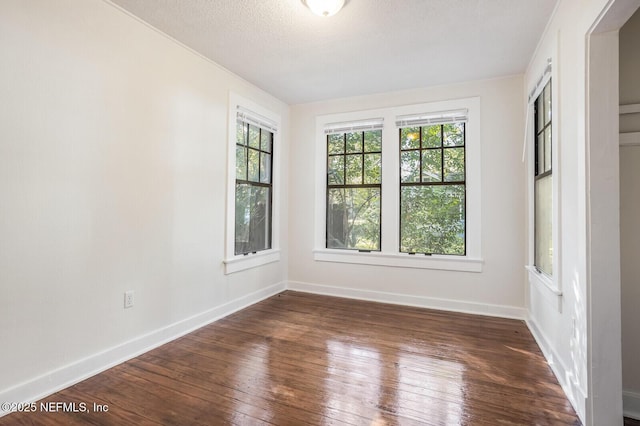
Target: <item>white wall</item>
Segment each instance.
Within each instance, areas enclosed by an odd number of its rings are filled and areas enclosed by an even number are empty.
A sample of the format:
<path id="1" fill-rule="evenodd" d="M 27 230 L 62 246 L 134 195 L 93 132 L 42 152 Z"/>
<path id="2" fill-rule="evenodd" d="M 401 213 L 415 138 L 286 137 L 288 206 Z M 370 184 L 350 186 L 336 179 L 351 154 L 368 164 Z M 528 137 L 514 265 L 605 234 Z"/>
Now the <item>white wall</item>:
<path id="1" fill-rule="evenodd" d="M 522 76 L 391 93 L 291 106 L 291 139 L 290 164 L 290 236 L 289 280 L 292 286 L 321 292 L 480 312 L 501 313 L 510 312 L 517 316 L 524 311 L 524 267 L 525 228 L 524 195 L 520 184 L 524 177 L 524 166 L 521 160 L 524 117 L 522 94 Z M 485 262 L 482 273 L 459 272 L 319 262 L 313 260 L 314 238 L 314 212 L 316 116 L 321 115 L 463 98 L 479 96 L 481 104 L 481 141 L 482 256 Z"/>
<path id="2" fill-rule="evenodd" d="M 637 328 L 640 323 L 640 275 L 640 221 L 640 146 L 620 146 L 620 186 L 621 268 L 622 332 L 622 375 L 625 394 L 625 412 L 640 419 L 640 354 L 640 333 Z M 620 31 L 620 105 L 640 103 L 640 57 L 638 48 L 640 44 L 640 12 L 636 12 Z M 640 114 L 621 116 L 621 132 L 640 132 Z"/>
<path id="3" fill-rule="evenodd" d="M 621 202 L 620 212 L 621 226 L 621 269 L 622 313 L 622 335 L 623 387 L 625 391 L 640 395 L 640 333 L 638 327 L 640 322 L 640 265 L 638 261 L 640 254 L 640 195 L 638 188 L 640 188 L 640 146 L 620 147 L 620 180 L 621 188 L 620 192 Z"/>
<path id="4" fill-rule="evenodd" d="M 279 289 L 286 280 L 322 289 L 353 289 L 352 294 L 399 294 L 476 310 L 482 306 L 520 309 L 525 306 L 526 220 L 525 167 L 520 163 L 525 96 L 550 55 L 557 54 L 560 108 L 553 117 L 560 124 L 557 175 L 560 180 L 561 279 L 563 294 L 560 311 L 537 288 L 527 291 L 530 320 L 545 352 L 564 374 L 559 377 L 587 424 L 594 423 L 585 409 L 587 392 L 596 400 L 609 390 L 588 387 L 589 374 L 619 374 L 619 359 L 602 357 L 589 364 L 587 349 L 599 341 L 587 342 L 590 297 L 588 281 L 587 220 L 587 33 L 609 0 L 562 0 L 524 79 L 516 77 L 293 106 L 289 122 L 287 106 L 137 21 L 110 4 L 99 0 L 20 1 L 0 1 L 0 196 L 0 400 L 21 401 L 54 388 L 138 350 Z M 324 263 L 312 261 L 315 115 L 470 97 L 482 97 L 482 253 L 486 264 L 481 274 Z M 283 182 L 282 213 L 280 219 L 284 261 L 230 276 L 223 276 L 227 122 L 229 89 L 283 115 L 283 163 Z M 136 307 L 123 310 L 123 291 L 136 290 Z M 619 419 L 614 406 L 609 419 Z"/>
<path id="5" fill-rule="evenodd" d="M 584 126 L 584 118 L 576 108 L 579 102 L 580 90 L 574 83 L 575 78 L 584 78 L 584 45 L 570 33 L 578 30 L 573 28 L 565 29 L 569 24 L 566 20 L 570 13 L 571 1 L 560 3 L 525 77 L 524 91 L 528 96 L 547 64 L 548 58 L 552 59 L 552 79 L 554 83 L 554 102 L 560 110 L 554 110 L 553 120 L 559 159 L 554 157 L 553 174 L 559 185 L 558 225 L 559 241 L 554 246 L 559 264 L 554 264 L 554 271 L 563 295 L 559 306 L 545 287 L 530 283 L 528 293 L 531 327 L 534 331 L 538 341 L 551 363 L 566 392 L 584 419 L 587 391 L 587 349 L 585 340 L 576 338 L 573 328 L 575 324 L 582 336 L 586 336 L 586 248 L 584 198 L 584 165 L 585 159 L 584 130 L 581 135 L 580 122 Z M 576 19 L 574 26 L 578 25 L 581 19 Z"/>
<path id="6" fill-rule="evenodd" d="M 604 58 L 602 46 L 618 43 L 616 35 L 598 40 L 592 39 L 594 57 L 590 57 L 589 33 L 605 31 L 604 25 L 595 27 L 602 17 L 613 32 L 620 27 L 619 16 L 629 16 L 637 2 L 622 0 L 561 0 L 525 75 L 525 91 L 529 91 L 546 65 L 548 57 L 554 59 L 554 78 L 558 80 L 559 92 L 554 94 L 560 107 L 554 112 L 554 122 L 560 125 L 558 139 L 553 142 L 559 144 L 559 158 L 554 159 L 554 176 L 560 179 L 559 227 L 560 231 L 559 276 L 563 294 L 559 310 L 542 291 L 532 285 L 529 289 L 530 322 L 537 331 L 538 339 L 585 424 L 622 424 L 619 341 L 620 325 L 616 319 L 619 313 L 619 281 L 607 279 L 616 276 L 617 250 L 601 253 L 606 247 L 594 243 L 603 235 L 617 238 L 615 222 L 600 214 L 605 209 L 617 216 L 610 205 L 599 205 L 596 200 L 617 199 L 617 178 L 608 178 L 617 165 L 610 166 L 607 155 L 609 144 L 613 143 L 617 157 L 617 141 L 601 140 L 598 135 L 590 133 L 597 120 L 602 122 L 603 134 L 607 134 L 608 128 L 617 128 L 617 109 L 598 116 L 594 115 L 595 107 L 606 98 L 617 100 L 617 95 L 589 86 L 608 73 L 606 67 L 594 68 L 592 64 Z M 617 73 L 616 52 L 609 52 L 614 58 L 606 58 Z M 614 117 L 616 123 L 609 123 L 609 116 Z"/>
<path id="7" fill-rule="evenodd" d="M 99 0 L 7 0 L 0 2 L 0 200 L 0 400 L 18 402 L 46 392 L 137 351 L 285 287 L 286 261 L 228 276 L 223 275 L 228 97 L 231 90 L 282 115 L 282 152 L 287 152 L 288 106 L 164 36 L 109 3 Z M 282 257 L 286 259 L 286 196 L 281 197 Z M 135 307 L 123 310 L 123 291 L 135 290 Z M 281 191 L 286 194 L 286 169 L 282 170 Z"/>
<path id="8" fill-rule="evenodd" d="M 620 105 L 635 104 L 640 103 L 640 63 L 639 45 L 640 41 L 640 12 L 636 12 L 625 24 L 620 32 Z M 628 114 L 620 117 L 620 132 L 636 132 L 640 131 L 640 114 Z"/>

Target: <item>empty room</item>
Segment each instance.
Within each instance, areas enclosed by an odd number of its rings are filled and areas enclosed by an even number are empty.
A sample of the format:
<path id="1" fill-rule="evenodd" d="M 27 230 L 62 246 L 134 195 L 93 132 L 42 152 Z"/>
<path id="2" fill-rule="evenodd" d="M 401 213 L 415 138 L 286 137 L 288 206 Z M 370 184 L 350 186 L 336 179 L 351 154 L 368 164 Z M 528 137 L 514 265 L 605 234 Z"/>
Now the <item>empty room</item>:
<path id="1" fill-rule="evenodd" d="M 638 244 L 640 115 L 640 0 L 0 0 L 0 424 L 317 425 L 640 425 L 640 360 Z"/>

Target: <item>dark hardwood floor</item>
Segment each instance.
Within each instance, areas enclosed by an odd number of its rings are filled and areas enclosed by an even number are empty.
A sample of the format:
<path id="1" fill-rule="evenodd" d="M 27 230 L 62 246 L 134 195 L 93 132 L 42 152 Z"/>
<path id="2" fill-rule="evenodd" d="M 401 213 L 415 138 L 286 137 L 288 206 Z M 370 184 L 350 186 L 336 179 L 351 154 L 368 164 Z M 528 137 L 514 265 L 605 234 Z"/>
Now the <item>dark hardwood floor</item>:
<path id="1" fill-rule="evenodd" d="M 305 294 L 288 291 L 250 307 L 53 395 L 38 403 L 35 413 L 14 413 L 0 418 L 0 425 L 31 424 L 142 424 L 181 425 L 204 424 L 274 425 L 325 424 L 377 425 L 581 425 L 523 321 L 493 318 Z M 59 412 L 43 412 L 42 407 L 51 407 Z M 107 412 L 93 411 L 100 406 L 109 407 Z M 63 412 L 72 408 L 80 412 Z"/>

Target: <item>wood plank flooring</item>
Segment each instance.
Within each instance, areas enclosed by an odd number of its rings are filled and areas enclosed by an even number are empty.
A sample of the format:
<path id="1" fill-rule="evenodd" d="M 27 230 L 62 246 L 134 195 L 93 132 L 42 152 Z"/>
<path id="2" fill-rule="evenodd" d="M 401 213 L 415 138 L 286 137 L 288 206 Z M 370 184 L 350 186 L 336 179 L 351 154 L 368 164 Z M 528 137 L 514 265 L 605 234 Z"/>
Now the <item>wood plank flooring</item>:
<path id="1" fill-rule="evenodd" d="M 36 412 L 11 414 L 0 418 L 0 425 L 33 424 L 39 425 L 86 424 L 210 425 L 214 424 L 333 425 L 577 425 L 581 424 L 523 321 L 501 319 L 343 299 L 286 291 L 55 394 L 37 403 Z M 107 412 L 94 412 L 97 406 L 109 407 Z M 42 412 L 45 407 L 52 407 L 59 412 Z"/>

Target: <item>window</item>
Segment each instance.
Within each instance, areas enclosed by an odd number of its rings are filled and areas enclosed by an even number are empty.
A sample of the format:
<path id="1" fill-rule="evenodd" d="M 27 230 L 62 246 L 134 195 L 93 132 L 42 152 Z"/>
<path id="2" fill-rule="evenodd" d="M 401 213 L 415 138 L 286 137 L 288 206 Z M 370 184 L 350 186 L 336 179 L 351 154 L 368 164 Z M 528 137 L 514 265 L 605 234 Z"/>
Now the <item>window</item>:
<path id="1" fill-rule="evenodd" d="M 540 295 L 561 313 L 563 303 L 563 295 L 561 277 L 560 247 L 561 243 L 559 228 L 560 209 L 559 184 L 561 170 L 558 161 L 559 132 L 553 127 L 553 121 L 559 118 L 553 111 L 557 111 L 557 97 L 551 92 L 557 92 L 552 75 L 552 59 L 549 59 L 540 77 L 531 81 L 532 88 L 529 92 L 525 142 L 527 146 L 528 158 L 528 203 L 529 207 L 528 254 L 528 264 L 530 289 Z"/>
<path id="2" fill-rule="evenodd" d="M 551 81 L 549 81 L 535 101 L 534 106 L 535 139 L 534 186 L 534 266 L 538 271 L 551 276 L 553 275 L 553 250 L 552 223 L 553 201 L 552 148 L 552 118 Z"/>
<path id="3" fill-rule="evenodd" d="M 272 216 L 272 180 L 271 173 L 272 167 L 273 133 L 246 121 L 243 117 L 239 117 L 237 124 L 236 161 L 235 194 L 235 255 L 253 253 L 271 248 Z"/>
<path id="4" fill-rule="evenodd" d="M 356 131 L 327 134 L 327 199 L 326 203 L 327 217 L 327 233 L 326 248 L 353 249 L 367 251 L 379 251 L 381 238 L 381 181 L 382 135 L 381 129 L 371 131 Z"/>
<path id="5" fill-rule="evenodd" d="M 482 271 L 480 231 L 480 159 L 479 98 L 463 99 L 322 116 L 317 117 L 316 174 L 315 260 L 322 261 L 476 272 Z"/>
<path id="6" fill-rule="evenodd" d="M 280 117 L 275 113 L 257 104 L 234 93 L 230 93 L 229 102 L 228 133 L 227 208 L 224 267 L 226 275 L 280 260 L 279 245 L 279 193 L 278 189 L 279 175 L 279 133 Z"/>
<path id="7" fill-rule="evenodd" d="M 400 252 L 412 254 L 416 253 L 454 255 L 465 255 L 465 125 L 463 121 L 453 123 L 406 127 L 400 129 Z"/>

